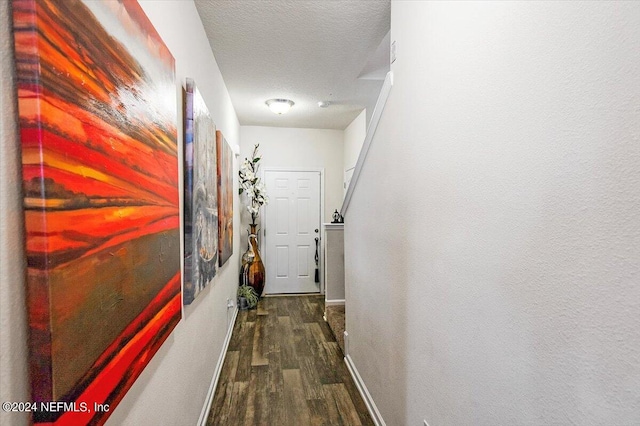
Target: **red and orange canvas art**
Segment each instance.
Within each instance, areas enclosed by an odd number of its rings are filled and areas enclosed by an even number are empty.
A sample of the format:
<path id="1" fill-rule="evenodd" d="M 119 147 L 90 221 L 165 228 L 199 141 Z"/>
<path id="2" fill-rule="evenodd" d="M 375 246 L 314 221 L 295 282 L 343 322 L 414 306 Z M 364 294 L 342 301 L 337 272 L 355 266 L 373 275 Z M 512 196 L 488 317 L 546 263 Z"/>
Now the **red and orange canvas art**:
<path id="1" fill-rule="evenodd" d="M 42 404 L 33 414 L 34 423 L 61 424 L 103 424 L 181 318 L 180 269 L 180 241 L 175 68 L 172 56 L 137 1 L 13 0 L 13 11 L 25 211 L 31 389 L 33 402 L 67 402 L 51 407 Z"/>
<path id="2" fill-rule="evenodd" d="M 217 159 L 218 193 L 218 233 L 219 265 L 222 266 L 229 259 L 233 252 L 233 154 L 231 148 L 219 129 L 216 134 Z"/>

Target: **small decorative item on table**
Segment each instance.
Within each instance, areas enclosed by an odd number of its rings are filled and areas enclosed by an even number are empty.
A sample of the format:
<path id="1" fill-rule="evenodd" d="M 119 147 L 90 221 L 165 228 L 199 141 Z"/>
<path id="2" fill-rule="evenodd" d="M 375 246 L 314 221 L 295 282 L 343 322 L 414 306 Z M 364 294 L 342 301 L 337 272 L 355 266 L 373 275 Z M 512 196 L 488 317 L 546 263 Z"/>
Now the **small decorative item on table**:
<path id="1" fill-rule="evenodd" d="M 339 213 L 337 209 L 336 209 L 332 216 L 333 219 L 331 223 L 344 223 L 344 217 Z"/>

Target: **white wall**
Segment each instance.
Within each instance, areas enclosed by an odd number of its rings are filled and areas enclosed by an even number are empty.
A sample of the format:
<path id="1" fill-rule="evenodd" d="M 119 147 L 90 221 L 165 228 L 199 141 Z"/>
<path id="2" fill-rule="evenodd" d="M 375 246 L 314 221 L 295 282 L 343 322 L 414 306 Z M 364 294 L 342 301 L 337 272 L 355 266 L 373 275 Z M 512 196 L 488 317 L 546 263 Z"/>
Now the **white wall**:
<path id="1" fill-rule="evenodd" d="M 343 194 L 345 195 L 352 176 L 356 164 L 366 136 L 367 126 L 367 120 L 366 122 L 367 112 L 365 108 L 345 129 L 344 132 L 343 142 L 344 148 L 343 152 L 344 160 Z"/>
<path id="2" fill-rule="evenodd" d="M 226 308 L 227 298 L 235 299 L 239 258 L 239 231 L 238 200 L 236 196 L 234 216 L 234 255 L 218 272 L 214 280 L 191 305 L 184 308 L 183 318 L 112 414 L 107 423 L 113 425 L 191 425 L 197 423 L 218 360 L 232 315 Z M 29 401 L 28 390 L 23 268 L 22 223 L 18 146 L 15 125 L 15 101 L 10 77 L 13 72 L 11 40 L 9 39 L 11 24 L 7 2 L 0 2 L 2 57 L 2 84 L 1 97 L 2 141 L 0 145 L 2 168 L 0 196 L 2 201 L 0 228 L 2 232 L 0 259 L 2 263 L 0 278 L 1 364 L 0 377 L 2 401 Z M 239 124 L 195 7 L 192 1 L 142 1 L 141 5 L 176 59 L 177 99 L 181 103 L 181 88 L 186 77 L 194 78 L 218 127 L 231 145 L 239 143 Z M 0 412 L 0 424 L 26 424 L 27 418 Z M 179 106 L 178 121 L 182 123 L 182 112 Z M 179 143 L 182 144 L 182 136 L 179 131 Z M 237 175 L 237 161 L 234 166 Z"/>
<path id="3" fill-rule="evenodd" d="M 240 126 L 240 160 L 250 156 L 256 143 L 260 144 L 259 151 L 262 157 L 261 163 L 261 171 L 269 167 L 324 168 L 325 197 L 324 204 L 324 220 L 329 222 L 335 209 L 339 210 L 342 204 L 343 154 L 343 131 L 339 130 L 250 126 Z"/>
<path id="4" fill-rule="evenodd" d="M 30 401 L 29 395 L 27 353 L 27 323 L 25 307 L 24 250 L 23 244 L 22 183 L 20 172 L 20 155 L 16 123 L 17 107 L 14 91 L 15 68 L 13 62 L 13 53 L 12 20 L 10 12 L 10 2 L 2 1 L 0 5 L 0 178 L 0 375 L 0 402 L 11 401 Z M 0 413 L 0 425 L 25 425 L 29 423 L 27 414 L 7 413 L 3 409 Z"/>
<path id="5" fill-rule="evenodd" d="M 394 86 L 345 218 L 346 298 L 350 353 L 387 425 L 443 425 L 640 424 L 640 38 L 640 3 L 594 2 L 392 2 L 392 39 L 397 41 L 398 58 L 392 66 Z"/>
<path id="6" fill-rule="evenodd" d="M 355 167 L 359 155 L 366 135 L 366 110 L 363 110 L 347 127 L 344 131 L 344 169 L 347 170 Z"/>
<path id="7" fill-rule="evenodd" d="M 344 302 L 345 296 L 344 275 L 344 232 L 343 225 L 333 225 L 329 224 L 324 226 L 324 231 L 325 279 L 325 302 L 332 303 Z"/>

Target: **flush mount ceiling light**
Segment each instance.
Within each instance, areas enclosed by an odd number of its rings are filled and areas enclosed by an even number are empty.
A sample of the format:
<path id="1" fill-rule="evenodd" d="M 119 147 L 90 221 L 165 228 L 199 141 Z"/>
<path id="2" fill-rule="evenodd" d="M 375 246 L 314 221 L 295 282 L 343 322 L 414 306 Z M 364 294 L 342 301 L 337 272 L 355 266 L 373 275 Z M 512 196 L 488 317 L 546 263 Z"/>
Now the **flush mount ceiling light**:
<path id="1" fill-rule="evenodd" d="M 326 108 L 330 106 L 331 104 L 331 102 L 329 101 L 320 101 L 317 103 L 318 107 L 322 108 Z"/>
<path id="2" fill-rule="evenodd" d="M 286 99 L 268 99 L 265 103 L 273 113 L 278 114 L 283 114 L 288 112 L 290 108 L 294 105 L 293 101 Z"/>

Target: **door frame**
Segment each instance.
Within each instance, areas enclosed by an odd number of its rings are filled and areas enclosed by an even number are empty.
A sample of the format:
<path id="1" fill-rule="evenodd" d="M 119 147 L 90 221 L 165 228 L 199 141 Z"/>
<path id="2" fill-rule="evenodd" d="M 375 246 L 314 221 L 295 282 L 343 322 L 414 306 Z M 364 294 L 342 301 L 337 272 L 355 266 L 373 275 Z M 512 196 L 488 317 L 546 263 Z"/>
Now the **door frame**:
<path id="1" fill-rule="evenodd" d="M 322 226 L 325 222 L 324 213 L 324 206 L 325 192 L 324 194 L 325 183 L 324 179 L 325 169 L 320 167 L 264 167 L 260 172 L 260 177 L 263 182 L 266 181 L 265 176 L 267 172 L 320 172 L 320 221 L 318 231 L 319 245 L 318 249 L 319 260 L 320 294 L 325 295 L 324 274 L 324 259 L 323 250 L 324 244 L 322 236 Z M 267 265 L 266 236 L 264 226 L 261 230 L 262 236 L 260 240 L 260 249 L 263 254 L 265 266 Z M 265 206 L 263 217 L 264 224 L 266 224 L 267 210 Z M 269 197 L 269 188 L 267 188 L 267 194 Z"/>

